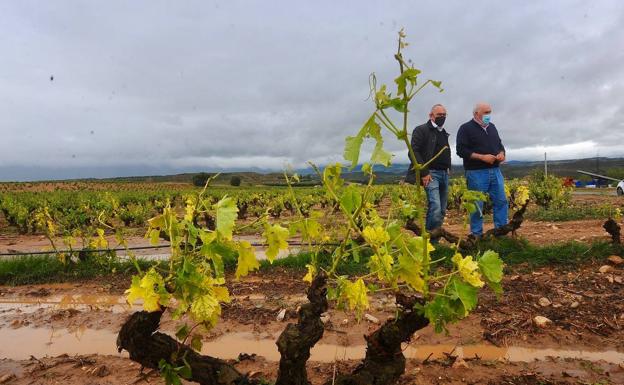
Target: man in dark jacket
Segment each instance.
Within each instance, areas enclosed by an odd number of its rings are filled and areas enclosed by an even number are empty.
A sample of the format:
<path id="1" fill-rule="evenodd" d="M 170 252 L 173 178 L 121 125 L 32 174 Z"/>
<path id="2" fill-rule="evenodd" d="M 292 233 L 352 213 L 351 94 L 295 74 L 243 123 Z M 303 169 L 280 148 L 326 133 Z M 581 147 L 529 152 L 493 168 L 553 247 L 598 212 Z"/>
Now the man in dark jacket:
<path id="1" fill-rule="evenodd" d="M 446 117 L 446 109 L 440 104 L 436 104 L 432 108 L 427 122 L 415 128 L 412 133 L 411 146 L 417 161 L 421 165 L 431 161 L 425 168 L 420 171 L 421 183 L 425 188 L 428 200 L 428 207 L 426 221 L 426 227 L 428 231 L 442 226 L 446 211 L 448 196 L 448 176 L 451 165 L 451 158 L 448 140 L 449 135 L 443 127 Z M 411 164 L 406 177 L 406 182 L 415 184 L 415 173 Z M 433 159 L 440 151 L 441 153 L 437 158 Z"/>
<path id="2" fill-rule="evenodd" d="M 490 120 L 492 110 L 490 105 L 486 103 L 478 103 L 475 107 L 473 113 L 473 119 L 463 124 L 458 130 L 456 152 L 463 160 L 468 189 L 488 193 L 493 206 L 494 227 L 498 228 L 508 223 L 508 205 L 505 193 L 503 176 L 498 165 L 505 161 L 505 149 L 495 126 Z M 471 223 L 470 227 L 472 236 L 479 237 L 483 234 L 483 218 L 482 214 L 483 202 L 478 202 L 478 210 L 470 216 Z"/>

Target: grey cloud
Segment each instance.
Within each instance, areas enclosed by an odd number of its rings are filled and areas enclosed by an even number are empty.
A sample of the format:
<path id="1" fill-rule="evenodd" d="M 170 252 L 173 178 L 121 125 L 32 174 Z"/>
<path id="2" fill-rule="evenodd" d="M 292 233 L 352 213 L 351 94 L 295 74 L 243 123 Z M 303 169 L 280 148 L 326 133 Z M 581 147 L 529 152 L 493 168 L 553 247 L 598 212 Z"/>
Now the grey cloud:
<path id="1" fill-rule="evenodd" d="M 368 75 L 375 71 L 379 82 L 391 85 L 398 66 L 392 57 L 396 49 L 395 34 L 404 25 L 411 44 L 405 52 L 423 72 L 423 78 L 442 79 L 445 93 L 427 88 L 416 98 L 410 116 L 410 126 L 425 121 L 430 105 L 440 102 L 448 107 L 447 126 L 453 137 L 458 126 L 470 118 L 473 104 L 481 99 L 493 103 L 495 121 L 512 156 L 517 159 L 530 159 L 544 145 L 567 157 L 578 157 L 588 151 L 624 155 L 624 108 L 618 103 L 624 96 L 623 58 L 624 4 L 618 1 L 535 1 L 507 3 L 496 1 L 453 1 L 439 2 L 300 2 L 123 2 L 3 2 L 0 6 L 2 68 L 0 72 L 0 113 L 3 118 L 0 163 L 23 170 L 23 179 L 31 178 L 33 168 L 52 166 L 66 175 L 79 169 L 154 170 L 203 169 L 213 167 L 266 167 L 279 169 L 287 163 L 299 168 L 309 159 L 319 163 L 340 160 L 345 136 L 354 134 L 373 109 L 368 96 Z M 407 160 L 402 145 L 388 137 L 387 147 L 396 152 L 398 162 Z M 574 144 L 592 142 L 590 151 Z M 14 174 L 0 173 L 0 179 L 16 178 Z"/>

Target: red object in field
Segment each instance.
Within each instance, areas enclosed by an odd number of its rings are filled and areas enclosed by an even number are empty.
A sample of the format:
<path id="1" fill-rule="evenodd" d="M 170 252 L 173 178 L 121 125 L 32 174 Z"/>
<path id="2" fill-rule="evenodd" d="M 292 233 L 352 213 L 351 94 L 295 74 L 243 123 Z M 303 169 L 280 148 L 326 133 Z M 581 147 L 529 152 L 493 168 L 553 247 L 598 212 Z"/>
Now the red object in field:
<path id="1" fill-rule="evenodd" d="M 575 182 L 573 178 L 567 177 L 565 178 L 563 178 L 563 185 L 566 187 L 573 187 L 575 186 Z"/>

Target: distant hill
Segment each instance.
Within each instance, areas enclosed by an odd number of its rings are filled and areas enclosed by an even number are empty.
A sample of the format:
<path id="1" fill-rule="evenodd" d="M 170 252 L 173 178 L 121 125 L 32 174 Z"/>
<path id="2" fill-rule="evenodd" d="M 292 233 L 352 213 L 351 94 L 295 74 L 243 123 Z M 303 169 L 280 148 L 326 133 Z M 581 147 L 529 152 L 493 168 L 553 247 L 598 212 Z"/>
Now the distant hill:
<path id="1" fill-rule="evenodd" d="M 582 170 L 622 179 L 624 176 L 624 158 L 592 158 L 565 160 L 555 160 L 547 162 L 548 168 L 548 172 L 563 177 L 570 177 L 576 179 L 589 179 L 575 171 Z M 527 175 L 537 169 L 544 170 L 544 161 L 525 162 L 512 161 L 503 165 L 502 169 L 506 177 L 513 178 L 519 178 Z"/>
<path id="2" fill-rule="evenodd" d="M 240 176 L 243 185 L 283 184 L 284 180 L 283 173 L 272 172 L 270 173 L 248 172 L 227 172 L 220 173 L 213 183 L 216 185 L 229 185 L 232 176 Z M 187 183 L 192 184 L 194 176 L 200 173 L 183 173 L 181 174 L 149 176 L 140 176 L 113 178 L 97 179 L 101 181 L 120 182 L 140 182 L 163 183 Z M 208 174 L 213 175 L 217 173 L 212 172 Z"/>
<path id="3" fill-rule="evenodd" d="M 569 177 L 586 180 L 590 177 L 580 175 L 576 170 L 581 170 L 598 173 L 620 179 L 624 179 L 624 158 L 592 158 L 548 161 L 548 172 L 563 177 Z M 283 173 L 256 168 L 251 171 L 230 171 L 221 173 L 213 183 L 217 185 L 229 185 L 231 177 L 236 175 L 240 177 L 243 185 L 285 185 Z M 197 173 L 182 173 L 166 175 L 134 176 L 110 178 L 81 178 L 72 180 L 87 181 L 133 182 L 172 183 L 192 183 L 193 178 Z M 508 178 L 520 178 L 528 175 L 535 170 L 544 168 L 543 161 L 509 161 L 502 165 L 504 175 Z M 377 166 L 373 167 L 377 175 L 376 183 L 383 184 L 392 184 L 397 183 L 403 179 L 409 166 L 408 164 L 394 164 L 389 167 Z M 300 185 L 319 184 L 319 179 L 312 167 L 295 170 L 301 177 L 302 181 Z M 357 166 L 353 171 L 343 170 L 343 176 L 348 181 L 367 183 L 367 178 L 360 170 L 361 166 Z M 451 177 L 462 175 L 464 168 L 460 165 L 452 165 Z"/>
<path id="4" fill-rule="evenodd" d="M 590 178 L 579 173 L 575 170 L 582 170 L 597 173 L 619 179 L 624 179 L 624 158 L 603 158 L 592 158 L 565 160 L 556 160 L 548 161 L 548 173 L 562 177 L 569 177 L 575 179 L 588 180 Z M 544 170 L 544 161 L 510 161 L 503 164 L 501 167 L 506 178 L 521 178 L 526 176 L 537 170 Z M 397 183 L 404 178 L 409 164 L 394 164 L 388 168 L 380 166 L 375 167 L 378 183 Z M 345 173 L 345 178 L 349 180 L 360 181 L 366 181 L 365 177 L 360 171 Z M 451 176 L 463 175 L 464 171 L 462 165 L 452 165 Z"/>
<path id="5" fill-rule="evenodd" d="M 603 158 L 592 158 L 565 160 L 556 160 L 548 161 L 548 172 L 563 177 L 570 177 L 576 179 L 589 179 L 575 171 L 582 170 L 599 173 L 617 178 L 624 178 L 624 158 Z M 283 172 L 263 172 L 259 169 L 258 172 L 231 172 L 223 173 L 215 180 L 215 184 L 229 184 L 230 178 L 234 175 L 240 176 L 244 185 L 284 185 Z M 544 165 L 543 161 L 510 161 L 505 163 L 501 167 L 506 178 L 521 178 L 526 176 L 538 169 L 543 171 Z M 397 183 L 403 179 L 409 166 L 408 164 L 393 164 L 389 167 L 375 166 L 374 169 L 377 176 L 376 183 L 383 184 L 392 184 Z M 159 182 L 192 183 L 192 177 L 198 173 L 185 173 L 181 174 L 156 176 L 144 176 L 103 179 L 108 181 Z M 347 181 L 367 183 L 367 177 L 360 170 L 361 166 L 357 166 L 353 171 L 344 170 L 343 176 Z M 302 184 L 316 184 L 320 181 L 312 168 L 295 170 L 307 181 Z M 452 165 L 451 176 L 462 175 L 464 171 L 462 165 Z"/>

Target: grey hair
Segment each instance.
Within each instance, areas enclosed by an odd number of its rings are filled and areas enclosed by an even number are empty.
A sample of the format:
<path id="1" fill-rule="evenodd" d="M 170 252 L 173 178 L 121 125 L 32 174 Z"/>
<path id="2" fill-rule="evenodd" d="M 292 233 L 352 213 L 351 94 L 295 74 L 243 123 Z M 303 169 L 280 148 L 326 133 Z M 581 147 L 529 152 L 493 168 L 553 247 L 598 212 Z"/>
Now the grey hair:
<path id="1" fill-rule="evenodd" d="M 440 107 L 445 108 L 443 105 L 438 103 L 439 104 L 434 104 L 432 107 L 430 112 L 433 113 L 433 112 L 436 107 Z"/>

